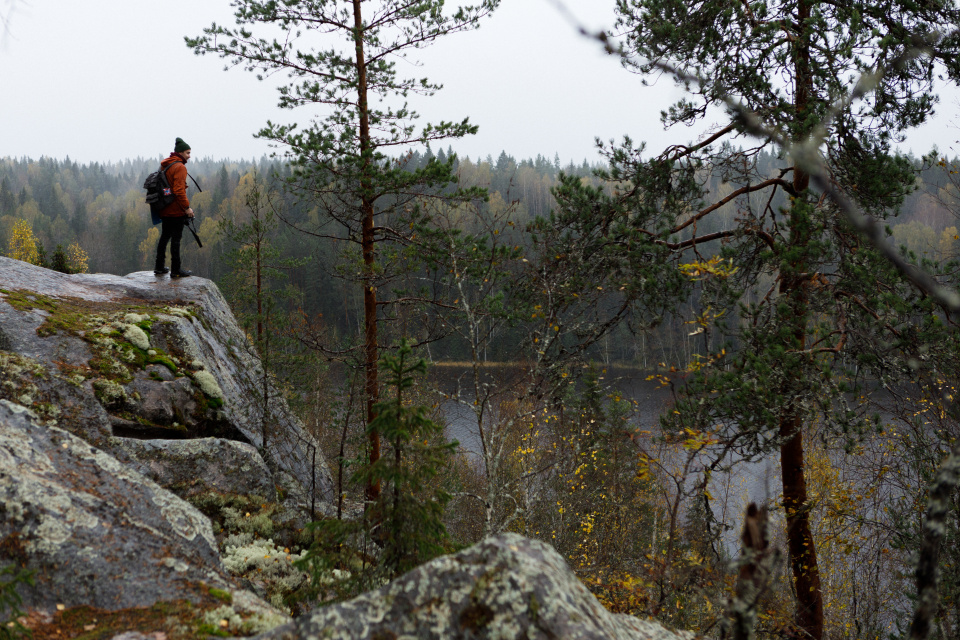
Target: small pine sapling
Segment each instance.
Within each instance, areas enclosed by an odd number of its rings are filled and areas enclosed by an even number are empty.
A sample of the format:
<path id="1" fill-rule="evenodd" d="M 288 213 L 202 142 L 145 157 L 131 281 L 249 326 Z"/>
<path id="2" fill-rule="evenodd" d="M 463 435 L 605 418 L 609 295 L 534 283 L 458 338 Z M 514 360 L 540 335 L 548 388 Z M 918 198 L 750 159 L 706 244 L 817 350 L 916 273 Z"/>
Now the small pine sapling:
<path id="1" fill-rule="evenodd" d="M 438 473 L 449 463 L 458 443 L 444 441 L 442 426 L 429 418 L 426 406 L 410 406 L 407 393 L 414 384 L 415 376 L 426 373 L 426 363 L 421 357 L 412 361 L 410 343 L 405 339 L 400 342 L 396 356 L 385 355 L 380 365 L 387 374 L 388 399 L 376 404 L 376 418 L 367 427 L 380 433 L 386 446 L 385 456 L 354 473 L 352 482 L 364 485 L 372 481 L 379 481 L 384 489 L 377 500 L 368 503 L 363 520 L 358 522 L 334 520 L 311 524 L 317 535 L 315 544 L 305 558 L 295 565 L 312 573 L 314 587 L 330 589 L 331 575 L 338 569 L 350 570 L 350 578 L 337 586 L 338 597 L 346 597 L 394 578 L 446 552 L 448 539 L 443 517 L 450 496 L 437 482 Z"/>

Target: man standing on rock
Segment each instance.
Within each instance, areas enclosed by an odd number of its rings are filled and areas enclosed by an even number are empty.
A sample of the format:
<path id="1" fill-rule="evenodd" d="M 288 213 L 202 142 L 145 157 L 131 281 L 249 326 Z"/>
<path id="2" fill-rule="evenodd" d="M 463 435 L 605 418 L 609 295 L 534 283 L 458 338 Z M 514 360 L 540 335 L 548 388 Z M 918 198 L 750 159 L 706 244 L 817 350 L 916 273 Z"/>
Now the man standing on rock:
<path id="1" fill-rule="evenodd" d="M 187 170 L 185 166 L 191 156 L 191 146 L 178 137 L 175 142 L 174 152 L 161 162 L 161 168 L 165 173 L 174 198 L 160 213 L 162 227 L 158 246 L 154 273 L 159 276 L 169 272 L 171 278 L 189 277 L 193 272 L 181 268 L 180 248 L 183 229 L 189 219 L 195 217 L 186 194 L 187 180 Z M 165 268 L 166 248 L 170 242 L 171 269 Z"/>

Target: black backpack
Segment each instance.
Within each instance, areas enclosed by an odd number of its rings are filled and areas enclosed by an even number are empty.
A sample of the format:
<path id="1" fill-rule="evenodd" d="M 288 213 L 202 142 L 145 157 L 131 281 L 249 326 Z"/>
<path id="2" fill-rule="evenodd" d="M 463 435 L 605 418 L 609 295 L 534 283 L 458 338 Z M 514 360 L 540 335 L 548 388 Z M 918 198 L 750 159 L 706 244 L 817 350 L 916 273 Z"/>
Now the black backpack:
<path id="1" fill-rule="evenodd" d="M 148 175 L 143 185 L 146 190 L 146 202 L 150 207 L 153 225 L 161 223 L 160 212 L 176 198 L 166 176 L 166 171 L 176 164 L 184 164 L 179 161 L 174 161 L 166 167 Z M 187 173 L 187 175 L 194 183 L 198 191 L 202 193 L 202 189 L 195 179 Z"/>
<path id="2" fill-rule="evenodd" d="M 175 197 L 166 175 L 168 169 L 176 164 L 182 164 L 181 162 L 176 161 L 165 167 L 148 175 L 142 187 L 146 190 L 146 202 L 150 207 L 153 224 L 158 224 L 161 222 L 160 213 L 167 205 L 174 201 Z"/>

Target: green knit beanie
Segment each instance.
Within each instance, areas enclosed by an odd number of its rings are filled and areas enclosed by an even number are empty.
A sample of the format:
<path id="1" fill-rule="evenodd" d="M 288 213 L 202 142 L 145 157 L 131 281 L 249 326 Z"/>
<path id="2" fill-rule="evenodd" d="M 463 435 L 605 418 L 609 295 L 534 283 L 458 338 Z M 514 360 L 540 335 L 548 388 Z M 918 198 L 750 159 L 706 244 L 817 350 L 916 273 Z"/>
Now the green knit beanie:
<path id="1" fill-rule="evenodd" d="M 180 152 L 191 149 L 190 145 L 184 142 L 182 138 L 177 137 L 176 139 L 174 151 L 179 153 Z"/>

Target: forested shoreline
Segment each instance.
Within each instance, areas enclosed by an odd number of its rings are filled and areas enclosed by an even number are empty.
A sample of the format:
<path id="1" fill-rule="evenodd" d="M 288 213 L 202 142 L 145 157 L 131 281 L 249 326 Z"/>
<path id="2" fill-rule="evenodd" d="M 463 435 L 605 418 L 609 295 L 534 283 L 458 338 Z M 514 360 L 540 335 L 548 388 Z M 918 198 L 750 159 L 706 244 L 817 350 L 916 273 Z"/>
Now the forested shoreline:
<path id="1" fill-rule="evenodd" d="M 0 159 L 0 245 L 7 256 L 16 221 L 26 220 L 49 262 L 56 247 L 80 246 L 88 256 L 87 271 L 121 275 L 152 268 L 159 228 L 152 225 L 142 186 L 146 175 L 156 170 L 160 159 L 137 159 L 108 163 L 79 164 L 68 159 Z M 310 204 L 283 190 L 292 173 L 290 164 L 262 156 L 259 160 L 228 161 L 203 158 L 191 160 L 188 171 L 199 181 L 203 194 L 190 183 L 188 193 L 197 214 L 197 229 L 205 247 L 198 248 L 188 233 L 184 241 L 185 257 L 196 274 L 222 284 L 233 266 L 229 257 L 239 244 L 224 234 L 225 225 L 242 223 L 251 214 L 245 199 L 254 178 L 264 184 L 264 202 L 279 215 L 268 237 L 279 261 L 289 261 L 280 279 L 296 291 L 285 312 L 301 312 L 310 318 L 320 315 L 343 336 L 355 331 L 362 314 L 361 302 L 350 284 L 336 273 L 336 255 L 331 247 L 297 231 L 297 222 L 317 216 Z M 477 186 L 488 190 L 490 200 L 479 205 L 486 211 L 505 212 L 519 228 L 548 216 L 555 203 L 553 192 L 561 173 L 578 177 L 588 184 L 600 184 L 593 174 L 601 163 L 560 166 L 559 157 L 518 160 L 502 151 L 496 158 L 457 160 L 453 165 L 462 186 Z M 947 262 L 959 254 L 956 192 L 943 167 L 934 162 L 911 159 L 918 178 L 915 191 L 907 195 L 898 215 L 887 220 L 892 233 L 890 242 L 933 262 Z M 591 358 L 606 365 L 617 363 L 651 371 L 668 362 L 689 359 L 691 352 L 683 313 L 693 313 L 690 305 L 678 317 L 668 318 L 654 332 L 632 331 L 624 324 L 592 349 Z M 518 335 L 506 333 L 486 346 L 483 361 L 513 362 Z M 705 199 L 723 200 L 741 185 L 719 173 L 701 176 Z M 429 357 L 439 362 L 469 360 L 464 345 L 449 340 L 430 346 Z M 408 169 L 422 167 L 430 157 L 443 162 L 455 152 L 450 148 L 438 152 L 413 153 L 403 161 Z M 759 175 L 773 175 L 776 158 L 762 153 L 755 161 Z M 733 220 L 737 213 L 737 202 L 724 205 L 715 224 Z M 708 258 L 719 252 L 719 243 L 711 243 L 702 251 Z M 706 235 L 714 229 L 704 224 L 698 232 Z M 784 207 L 786 199 L 781 197 L 774 206 Z M 756 197 L 745 206 L 759 206 Z"/>
<path id="2" fill-rule="evenodd" d="M 673 139 L 660 150 L 631 135 L 597 143 L 597 163 L 562 166 L 558 158 L 456 157 L 458 141 L 479 131 L 468 110 L 423 124 L 413 106 L 442 89 L 418 70 L 420 50 L 441 38 L 475 30 L 500 7 L 496 0 L 451 9 L 438 0 L 311 3 L 235 0 L 233 24 L 219 22 L 184 40 L 187 48 L 257 75 L 283 79 L 275 97 L 290 118 L 268 119 L 255 134 L 284 156 L 247 161 L 190 160 L 189 168 L 205 190 L 189 191 L 203 248 L 185 238 L 184 266 L 218 284 L 244 332 L 227 347 L 257 360 L 255 390 L 243 399 L 259 406 L 259 442 L 274 443 L 268 406 L 283 400 L 296 411 L 329 460 L 333 496 L 283 577 L 261 585 L 272 602 L 294 614 L 375 589 L 432 559 L 507 531 L 550 543 L 607 609 L 722 638 L 960 638 L 960 413 L 960 175 L 955 158 L 904 155 L 895 146 L 935 114 L 942 82 L 960 83 L 960 10 L 955 3 L 679 2 L 672 0 L 619 0 L 608 31 L 578 30 L 644 84 L 673 81 L 684 94 L 659 115 Z M 46 158 L 0 160 L 0 247 L 16 258 L 57 268 L 122 273 L 150 269 L 159 232 L 151 223 L 140 184 L 160 158 L 89 165 Z M 275 547 L 268 515 L 246 501 L 266 528 L 244 532 L 243 545 Z M 460 628 L 496 633 L 490 612 L 476 609 Z M 525 596 L 516 605 L 535 624 L 540 605 Z M 80 378 L 91 390 L 121 387 L 121 382 Z M 642 136 L 650 122 L 646 116 L 623 126 Z M 29 292 L 3 293 L 34 309 Z M 458 449 L 450 432 L 470 437 Z M 257 581 L 252 568 L 235 573 Z"/>
<path id="3" fill-rule="evenodd" d="M 729 351 L 750 349 L 751 305 L 763 304 L 775 281 L 762 271 L 753 276 L 742 306 L 716 313 L 717 287 L 738 275 L 724 240 L 705 240 L 689 263 L 660 268 L 666 279 L 649 283 L 649 304 L 634 315 L 623 303 L 625 287 L 645 287 L 643 275 L 591 264 L 591 229 L 556 213 L 572 209 L 571 189 L 616 197 L 627 182 L 614 180 L 604 164 L 560 167 L 556 160 L 456 159 L 450 150 L 390 160 L 410 172 L 442 162 L 458 176 L 457 189 L 482 188 L 479 196 L 454 206 L 418 201 L 383 223 L 409 225 L 395 248 L 383 250 L 384 270 L 376 281 L 400 303 L 382 312 L 384 355 L 408 337 L 435 367 L 427 378 L 416 383 L 406 401 L 433 407 L 433 420 L 468 436 L 460 452 L 443 462 L 427 449 L 408 451 L 427 472 L 411 499 L 444 500 L 446 529 L 454 546 L 506 529 L 546 540 L 561 551 L 594 594 L 613 611 L 656 617 L 677 627 L 710 630 L 733 578 L 733 541 L 743 505 L 762 482 L 756 471 L 768 455 L 719 436 L 739 420 L 698 418 L 703 397 L 710 398 L 708 414 L 738 397 L 717 395 L 708 376 L 743 375 L 742 365 L 724 363 Z M 204 191 L 189 190 L 204 248 L 184 237 L 186 265 L 218 283 L 270 375 L 322 445 L 347 506 L 364 492 L 362 477 L 351 473 L 370 455 L 361 410 L 363 302 L 356 286 L 358 257 L 347 235 L 324 223 L 312 199 L 296 189 L 295 170 L 288 164 L 265 158 L 255 161 L 191 160 L 189 169 Z M 877 637 L 907 622 L 911 556 L 921 533 L 914 515 L 923 509 L 925 484 L 954 437 L 953 422 L 917 384 L 884 373 L 886 365 L 861 353 L 833 359 L 838 374 L 808 430 L 807 472 L 814 534 L 818 538 L 828 624 L 837 634 L 861 624 L 860 637 Z M 88 271 L 122 274 L 151 269 L 157 238 L 140 186 L 157 159 L 88 165 L 45 159 L 0 159 L 0 246 L 13 253 L 16 225 L 26 222 L 49 258 L 56 247 L 79 245 L 89 257 Z M 889 238 L 911 262 L 935 269 L 949 282 L 959 247 L 951 161 L 909 160 L 916 188 L 905 195 L 897 215 L 886 215 Z M 744 174 L 699 170 L 697 208 L 726 200 L 713 217 L 673 237 L 678 245 L 717 233 L 756 210 L 787 212 L 790 198 L 749 193 L 751 183 L 776 174 L 781 159 L 763 152 L 751 155 Z M 794 597 L 785 571 L 780 569 L 763 597 L 757 632 L 769 638 L 790 628 Z M 949 603 L 960 591 L 960 575 L 950 563 L 942 589 Z M 380 569 L 341 591 L 344 597 L 366 588 Z M 300 590 L 276 593 L 296 611 Z M 646 391 L 624 391 L 647 371 Z M 903 323 L 925 324 L 915 309 L 902 316 Z M 843 429 L 830 428 L 825 416 L 840 412 Z M 787 545 L 783 530 L 770 534 L 774 547 Z M 328 549 L 315 557 L 342 567 Z M 772 511 L 770 522 L 783 527 L 783 512 Z M 877 581 L 860 586 L 864 574 Z M 953 563 L 953 547 L 942 562 Z"/>

